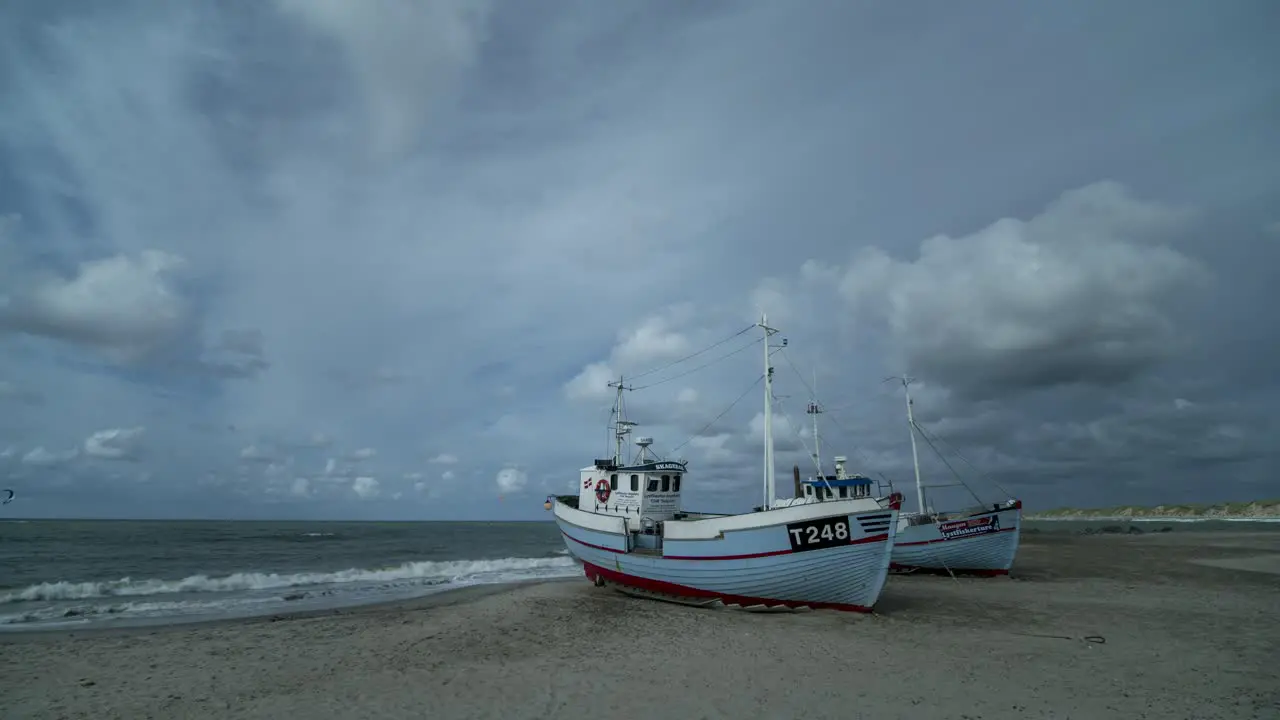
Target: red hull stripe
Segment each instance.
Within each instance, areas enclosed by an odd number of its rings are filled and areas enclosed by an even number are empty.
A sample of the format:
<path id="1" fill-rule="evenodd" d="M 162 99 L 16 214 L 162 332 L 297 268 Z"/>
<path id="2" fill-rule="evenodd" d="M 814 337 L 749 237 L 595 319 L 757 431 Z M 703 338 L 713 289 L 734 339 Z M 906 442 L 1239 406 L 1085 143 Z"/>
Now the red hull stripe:
<path id="1" fill-rule="evenodd" d="M 964 540 L 988 536 L 1001 533 L 1016 531 L 1019 528 L 1004 528 L 995 531 L 952 538 L 939 538 L 930 540 L 914 542 L 899 542 L 895 544 L 898 547 L 904 547 L 917 546 Z"/>
<path id="2" fill-rule="evenodd" d="M 647 591 L 690 598 L 718 599 L 727 604 L 735 604 L 745 606 L 763 605 L 771 607 L 782 606 L 790 608 L 808 607 L 815 609 L 828 609 L 852 612 L 872 612 L 873 608 L 866 606 L 838 603 L 793 601 L 733 595 L 695 588 L 668 582 L 633 576 L 584 562 L 585 575 L 592 579 L 598 575 L 609 581 Z"/>
<path id="3" fill-rule="evenodd" d="M 735 555 L 715 556 L 680 556 L 662 555 L 662 559 L 675 560 L 692 560 L 713 561 L 738 560 L 769 557 L 791 554 L 795 551 L 789 549 L 759 553 Z M 627 552 L 585 542 L 573 537 L 562 530 L 562 534 L 567 538 L 581 545 L 603 551 L 621 554 L 627 554 Z M 865 544 L 888 541 L 888 533 L 879 535 L 868 536 L 851 541 L 848 545 Z"/>

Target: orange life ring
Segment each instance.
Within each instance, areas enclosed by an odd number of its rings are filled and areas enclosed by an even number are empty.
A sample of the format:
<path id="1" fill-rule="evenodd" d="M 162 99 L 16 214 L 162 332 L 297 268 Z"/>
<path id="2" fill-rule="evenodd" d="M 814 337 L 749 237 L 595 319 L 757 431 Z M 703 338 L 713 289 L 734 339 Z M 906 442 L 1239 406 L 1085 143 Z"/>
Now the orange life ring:
<path id="1" fill-rule="evenodd" d="M 602 504 L 606 504 L 610 498 L 611 492 L 609 480 L 605 478 L 601 478 L 597 483 L 595 487 L 595 496 L 598 502 Z"/>

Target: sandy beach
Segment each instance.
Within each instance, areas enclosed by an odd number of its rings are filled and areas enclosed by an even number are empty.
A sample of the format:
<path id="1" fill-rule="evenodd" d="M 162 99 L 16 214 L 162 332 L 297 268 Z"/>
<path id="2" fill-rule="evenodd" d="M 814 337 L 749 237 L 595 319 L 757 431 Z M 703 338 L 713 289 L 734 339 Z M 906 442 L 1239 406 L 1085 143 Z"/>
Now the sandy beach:
<path id="1" fill-rule="evenodd" d="M 635 599 L 581 580 L 472 588 L 406 603 L 313 614 L 168 627 L 0 635 L 0 694 L 4 718 L 311 718 L 817 718 L 1279 718 L 1280 703 L 1280 533 L 1186 532 L 1116 535 L 1028 532 L 1012 577 L 997 579 L 893 576 L 872 616 L 822 611 L 779 615 L 700 609 Z"/>

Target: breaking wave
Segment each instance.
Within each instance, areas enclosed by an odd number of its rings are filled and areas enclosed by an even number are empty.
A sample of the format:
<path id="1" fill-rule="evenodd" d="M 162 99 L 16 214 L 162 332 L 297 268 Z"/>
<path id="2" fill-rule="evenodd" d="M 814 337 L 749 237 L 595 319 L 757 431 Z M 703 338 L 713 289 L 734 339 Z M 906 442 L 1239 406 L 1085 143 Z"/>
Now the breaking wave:
<path id="1" fill-rule="evenodd" d="M 311 572 L 290 574 L 246 572 L 214 577 L 198 574 L 176 580 L 124 578 L 108 581 L 41 583 L 0 595 L 0 604 L 27 602 L 81 600 L 120 597 L 142 597 L 195 593 L 228 593 L 322 586 L 377 583 L 448 584 L 474 584 L 482 582 L 502 582 L 568 575 L 577 570 L 577 565 L 568 557 L 547 558 L 509 558 L 485 560 L 419 561 L 378 569 L 350 569 L 332 572 Z"/>

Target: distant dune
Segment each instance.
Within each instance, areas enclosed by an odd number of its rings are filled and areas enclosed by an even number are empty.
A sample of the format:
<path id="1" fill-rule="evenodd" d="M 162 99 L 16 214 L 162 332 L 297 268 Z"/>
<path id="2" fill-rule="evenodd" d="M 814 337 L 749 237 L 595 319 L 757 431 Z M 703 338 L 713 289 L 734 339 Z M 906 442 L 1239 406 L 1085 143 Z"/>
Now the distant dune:
<path id="1" fill-rule="evenodd" d="M 1119 506 L 1104 508 L 1059 508 L 1027 515 L 1026 519 L 1146 518 L 1280 518 L 1280 499 L 1211 504 L 1181 504 L 1159 505 L 1153 507 Z"/>

